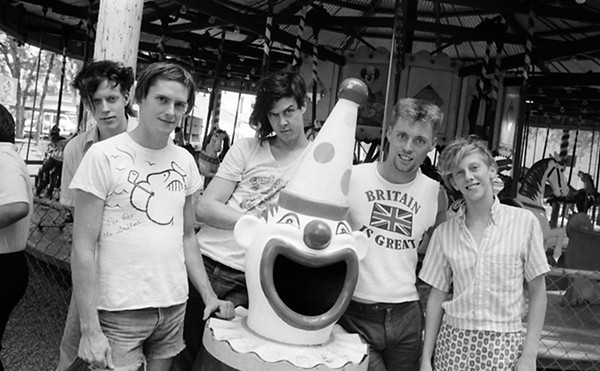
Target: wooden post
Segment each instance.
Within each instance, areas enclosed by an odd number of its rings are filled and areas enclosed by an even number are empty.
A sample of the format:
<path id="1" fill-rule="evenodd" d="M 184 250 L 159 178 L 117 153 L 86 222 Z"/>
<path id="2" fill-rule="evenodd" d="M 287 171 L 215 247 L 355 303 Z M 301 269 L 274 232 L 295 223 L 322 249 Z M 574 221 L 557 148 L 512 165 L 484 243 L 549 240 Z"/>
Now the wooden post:
<path id="1" fill-rule="evenodd" d="M 94 49 L 94 60 L 102 60 L 106 59 L 121 62 L 131 67 L 136 71 L 136 66 L 143 10 L 144 6 L 144 0 L 101 0 L 100 4 Z"/>

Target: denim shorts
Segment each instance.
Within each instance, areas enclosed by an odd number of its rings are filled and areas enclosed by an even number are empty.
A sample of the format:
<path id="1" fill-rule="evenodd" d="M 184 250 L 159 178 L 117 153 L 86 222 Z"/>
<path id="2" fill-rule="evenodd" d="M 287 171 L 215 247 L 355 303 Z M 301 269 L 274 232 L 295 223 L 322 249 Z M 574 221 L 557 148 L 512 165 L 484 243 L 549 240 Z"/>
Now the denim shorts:
<path id="1" fill-rule="evenodd" d="M 186 303 L 162 308 L 146 308 L 135 310 L 113 311 L 98 310 L 101 328 L 108 340 L 112 350 L 112 358 L 115 368 L 129 369 L 133 365 L 140 366 L 145 363 L 146 358 L 153 359 L 163 359 L 172 358 L 184 349 L 183 334 L 183 323 L 186 307 Z"/>

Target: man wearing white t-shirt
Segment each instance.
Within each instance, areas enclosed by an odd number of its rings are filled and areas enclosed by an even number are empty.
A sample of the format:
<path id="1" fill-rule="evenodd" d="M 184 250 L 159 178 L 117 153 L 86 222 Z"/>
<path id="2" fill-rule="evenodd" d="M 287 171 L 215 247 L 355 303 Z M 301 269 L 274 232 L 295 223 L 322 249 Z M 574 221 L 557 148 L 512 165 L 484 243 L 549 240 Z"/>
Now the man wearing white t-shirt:
<path id="1" fill-rule="evenodd" d="M 419 167 L 436 143 L 435 135 L 444 117 L 438 106 L 413 99 L 405 98 L 398 101 L 393 111 L 394 117 L 386 132 L 390 147 L 384 162 L 357 165 L 353 167 L 349 194 L 350 207 L 349 220 L 353 229 L 362 231 L 367 235 L 370 245 L 368 255 L 360 262 L 358 283 L 351 303 L 338 323 L 349 332 L 360 334 L 369 345 L 369 371 L 389 371 L 418 370 L 424 321 L 416 285 L 417 249 L 421 244 L 425 245 L 434 228 L 446 218 L 447 199 L 443 186 L 422 174 Z"/>
<path id="2" fill-rule="evenodd" d="M 183 117 L 194 106 L 195 86 L 192 76 L 179 65 L 168 63 L 156 63 L 148 66 L 138 79 L 135 96 L 140 108 L 139 124 L 132 132 L 123 133 L 93 145 L 87 152 L 70 185 L 76 192 L 72 261 L 73 290 L 80 317 L 82 335 L 78 356 L 95 368 L 136 369 L 145 365 L 148 370 L 168 370 L 174 356 L 184 348 L 183 327 L 189 280 L 201 294 L 206 304 L 203 314 L 206 318 L 212 313 L 224 318 L 233 318 L 233 305 L 217 298 L 208 281 L 193 229 L 193 193 L 201 187 L 201 178 L 192 156 L 184 149 L 173 144 L 170 135 Z"/>
<path id="3" fill-rule="evenodd" d="M 303 114 L 306 108 L 306 91 L 305 82 L 299 74 L 290 72 L 280 72 L 266 77 L 257 85 L 257 96 L 249 122 L 257 129 L 257 137 L 238 140 L 227 153 L 216 174 L 199 200 L 195 215 L 206 225 L 196 234 L 211 283 L 219 298 L 233 301 L 235 306 L 248 307 L 248 295 L 245 279 L 245 249 L 236 243 L 233 236 L 233 226 L 243 214 L 251 213 L 260 218 L 269 218 L 278 204 L 279 193 L 287 183 L 308 147 L 309 143 L 304 133 Z M 188 308 L 186 315 L 184 336 L 187 347 L 175 360 L 172 371 L 207 370 L 221 369 L 222 365 L 202 348 L 204 321 L 198 314 L 202 312 L 203 301 L 191 291 Z"/>

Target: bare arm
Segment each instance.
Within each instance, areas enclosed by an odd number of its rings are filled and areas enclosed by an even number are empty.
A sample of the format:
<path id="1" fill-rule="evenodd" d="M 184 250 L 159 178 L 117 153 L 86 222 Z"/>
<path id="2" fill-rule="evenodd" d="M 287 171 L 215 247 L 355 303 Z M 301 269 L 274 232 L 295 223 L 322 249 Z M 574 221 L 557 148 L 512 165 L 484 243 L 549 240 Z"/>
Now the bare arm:
<path id="1" fill-rule="evenodd" d="M 193 203 L 192 196 L 187 196 L 184 208 L 184 233 L 183 240 L 185 260 L 188 277 L 202 297 L 205 305 L 204 319 L 207 319 L 214 311 L 218 317 L 229 319 L 234 318 L 234 310 L 232 302 L 219 300 L 214 292 L 207 276 L 199 246 L 194 232 Z"/>
<path id="2" fill-rule="evenodd" d="M 74 206 L 75 191 L 68 188 L 71 182 L 75 173 L 77 166 L 74 153 L 73 144 L 65 146 L 65 151 L 63 157 L 63 164 L 61 176 L 61 191 L 60 202 L 67 206 Z"/>
<path id="3" fill-rule="evenodd" d="M 441 323 L 443 314 L 442 304 L 446 299 L 447 293 L 436 288 L 432 287 L 427 302 L 424 341 L 421 362 L 421 371 L 430 370 L 432 369 L 431 362 L 433 355 L 435 345 L 435 341 L 437 337 Z"/>
<path id="4" fill-rule="evenodd" d="M 216 228 L 232 230 L 236 222 L 244 214 L 226 205 L 237 185 L 237 182 L 230 181 L 216 176 L 209 184 L 207 188 L 199 199 L 196 209 L 196 216 L 199 221 Z"/>
<path id="5" fill-rule="evenodd" d="M 28 215 L 29 211 L 29 204 L 26 202 L 14 202 L 9 204 L 0 205 L 0 228 L 4 228 L 17 222 Z"/>
<path id="6" fill-rule="evenodd" d="M 436 227 L 440 224 L 447 220 L 448 199 L 444 188 L 440 184 L 438 192 L 438 209 L 436 213 L 436 218 L 433 226 L 428 229 L 423 236 L 418 248 L 418 253 L 423 254 L 426 252 L 429 241 Z"/>
<path id="7" fill-rule="evenodd" d="M 112 368 L 111 351 L 108 342 L 101 329 L 96 306 L 97 292 L 96 285 L 97 281 L 96 264 L 95 256 L 97 243 L 100 231 L 104 202 L 103 200 L 89 193 L 77 190 L 75 205 L 75 220 L 73 232 L 73 243 L 71 260 L 73 287 L 73 292 L 79 313 L 82 335 L 79 348 L 79 356 L 87 362 L 101 368 Z"/>
<path id="8" fill-rule="evenodd" d="M 547 304 L 547 300 L 545 279 L 545 275 L 539 275 L 528 283 L 529 299 L 529 307 L 527 323 L 527 330 L 525 342 L 522 354 L 516 365 L 515 370 L 520 371 L 531 370 L 536 371 L 536 361 L 538 345 L 545 318 Z"/>

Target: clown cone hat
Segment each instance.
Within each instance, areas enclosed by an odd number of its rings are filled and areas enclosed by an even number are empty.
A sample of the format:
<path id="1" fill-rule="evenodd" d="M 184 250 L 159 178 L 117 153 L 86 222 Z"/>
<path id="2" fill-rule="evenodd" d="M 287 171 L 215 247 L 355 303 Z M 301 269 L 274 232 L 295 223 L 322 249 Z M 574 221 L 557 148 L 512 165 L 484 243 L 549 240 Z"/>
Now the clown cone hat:
<path id="1" fill-rule="evenodd" d="M 308 152 L 279 196 L 279 204 L 284 208 L 307 215 L 335 220 L 345 220 L 349 207 L 347 197 L 351 173 L 358 109 L 361 102 L 368 97 L 368 89 L 365 83 L 355 78 L 348 78 L 341 83 L 338 95 L 339 99 L 318 134 Z"/>

